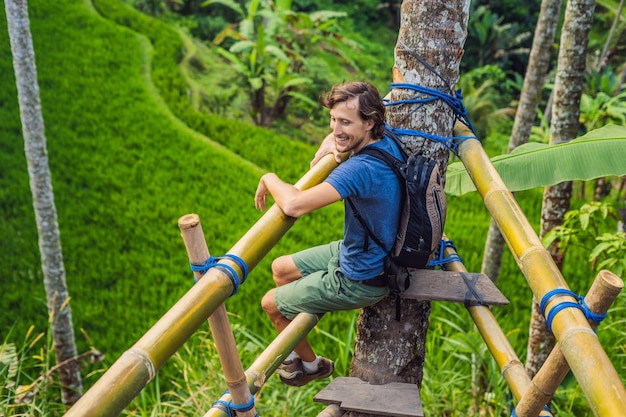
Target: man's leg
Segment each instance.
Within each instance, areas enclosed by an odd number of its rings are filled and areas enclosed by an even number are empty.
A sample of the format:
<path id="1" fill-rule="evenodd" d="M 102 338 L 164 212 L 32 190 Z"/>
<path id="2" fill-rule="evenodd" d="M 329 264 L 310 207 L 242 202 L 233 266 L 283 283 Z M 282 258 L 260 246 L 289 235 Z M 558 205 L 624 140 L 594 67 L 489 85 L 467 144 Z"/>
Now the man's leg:
<path id="1" fill-rule="evenodd" d="M 274 300 L 275 289 L 271 289 L 262 299 L 262 306 L 268 316 L 279 333 L 283 331 L 291 321 L 284 316 L 280 312 L 277 307 Z M 316 356 L 305 336 L 305 338 L 296 346 L 295 351 L 302 360 L 307 362 L 311 362 L 315 360 Z"/>
<path id="2" fill-rule="evenodd" d="M 293 386 L 303 386 L 316 379 L 325 378 L 331 375 L 334 370 L 334 363 L 329 359 L 316 356 L 305 336 L 299 343 L 294 350 L 298 357 L 283 362 L 277 371 L 283 383 Z M 274 297 L 276 289 L 272 289 L 262 298 L 262 306 L 279 333 L 283 331 L 291 321 L 284 316 L 278 309 L 274 301 Z"/>
<path id="3" fill-rule="evenodd" d="M 272 274 L 277 287 L 266 294 L 261 302 L 263 308 L 279 333 L 283 331 L 299 311 L 307 311 L 290 308 L 289 313 L 282 313 L 279 309 L 276 302 L 277 292 L 286 291 L 290 300 L 285 303 L 285 299 L 281 295 L 280 300 L 284 304 L 281 308 L 288 306 L 293 307 L 301 301 L 299 294 L 303 295 L 318 293 L 318 288 L 310 292 L 306 287 L 316 283 L 321 283 L 321 278 L 328 270 L 330 259 L 338 253 L 340 242 L 333 242 L 329 244 L 307 249 L 292 255 L 286 255 L 275 259 L 272 263 Z M 316 356 L 316 355 L 305 337 L 287 358 L 276 370 L 285 384 L 298 386 L 303 385 L 315 379 L 326 377 L 333 373 L 334 365 L 330 360 Z M 292 284 L 298 286 L 306 281 L 305 290 L 297 290 L 286 284 Z M 307 276 L 304 281 L 300 281 L 303 276 Z M 324 299 L 325 295 L 321 293 L 320 298 Z M 283 314 L 289 314 L 288 318 Z"/>
<path id="4" fill-rule="evenodd" d="M 274 281 L 278 287 L 285 285 L 298 279 L 302 278 L 302 274 L 295 264 L 291 255 L 284 255 L 275 259 L 272 263 L 271 267 Z M 270 290 L 265 296 L 262 301 L 262 306 L 265 311 L 279 333 L 292 321 L 282 315 L 276 306 L 274 299 L 275 290 Z M 298 357 L 307 362 L 315 360 L 316 356 L 306 338 L 294 349 Z"/>
<path id="5" fill-rule="evenodd" d="M 285 285 L 298 279 L 302 278 L 302 274 L 294 263 L 292 255 L 284 255 L 275 259 L 272 263 L 271 268 L 274 281 L 278 287 Z"/>

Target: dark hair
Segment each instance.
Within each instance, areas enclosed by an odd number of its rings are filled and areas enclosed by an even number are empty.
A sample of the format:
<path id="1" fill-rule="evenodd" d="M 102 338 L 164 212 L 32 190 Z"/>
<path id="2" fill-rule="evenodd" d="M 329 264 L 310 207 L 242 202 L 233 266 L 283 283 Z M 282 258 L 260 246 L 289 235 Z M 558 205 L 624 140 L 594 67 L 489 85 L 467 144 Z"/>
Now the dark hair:
<path id="1" fill-rule="evenodd" d="M 372 129 L 372 136 L 378 139 L 384 137 L 385 119 L 385 109 L 378 90 L 372 84 L 365 82 L 347 82 L 345 83 L 336 85 L 327 93 L 320 97 L 320 103 L 325 107 L 331 109 L 338 103 L 345 102 L 355 98 L 358 100 L 358 108 L 361 119 L 365 121 L 371 120 L 375 123 Z"/>

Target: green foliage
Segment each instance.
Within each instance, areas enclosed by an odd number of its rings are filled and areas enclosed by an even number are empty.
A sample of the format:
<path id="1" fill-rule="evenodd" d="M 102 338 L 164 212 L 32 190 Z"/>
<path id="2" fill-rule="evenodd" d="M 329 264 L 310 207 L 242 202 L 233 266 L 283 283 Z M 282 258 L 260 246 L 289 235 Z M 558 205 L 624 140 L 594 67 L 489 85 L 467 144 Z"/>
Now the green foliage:
<path id="1" fill-rule="evenodd" d="M 626 175 L 626 166 L 623 162 L 623 156 L 626 152 L 626 127 L 609 125 L 568 142 L 555 145 L 550 145 L 535 143 L 527 143 L 516 148 L 513 152 L 492 158 L 492 162 L 510 191 L 516 191 L 555 184 L 565 181 L 586 180 L 608 176 L 619 176 Z M 475 187 L 462 163 L 458 162 L 449 165 L 447 172 L 446 194 L 459 195 L 476 190 Z M 569 160 L 569 164 L 553 164 L 559 160 Z"/>
<path id="2" fill-rule="evenodd" d="M 49 332 L 36 333 L 35 326 L 31 325 L 20 342 L 10 342 L 23 335 L 16 334 L 12 327 L 0 346 L 0 415 L 5 417 L 18 416 L 62 416 L 67 409 L 60 401 L 60 386 L 56 375 L 60 366 L 54 364 L 54 354 L 52 337 Z M 93 348 L 75 358 L 80 362 L 83 369 L 87 372 L 94 367 L 90 364 L 98 363 L 102 358 L 101 353 Z"/>
<path id="3" fill-rule="evenodd" d="M 592 67 L 596 67 L 608 64 L 618 68 L 623 64 L 625 51 L 624 47 L 626 38 L 626 23 L 624 19 L 624 8 L 618 16 L 620 0 L 597 0 L 594 12 L 594 23 L 591 30 L 589 38 L 589 49 L 594 52 L 590 54 Z M 600 62 L 601 54 L 607 46 L 605 58 L 607 62 Z M 612 35 L 612 39 L 607 43 L 608 35 Z M 615 25 L 615 31 L 611 33 L 614 23 Z"/>
<path id="4" fill-rule="evenodd" d="M 596 270 L 609 269 L 619 276 L 623 276 L 626 271 L 626 233 L 622 231 L 615 233 L 604 233 L 596 238 L 598 244 L 589 255 L 589 260 L 596 265 Z"/>
<path id="5" fill-rule="evenodd" d="M 208 0 L 205 5 L 219 4 L 230 7 L 239 13 L 241 21 L 227 27 L 215 38 L 214 43 L 220 45 L 227 37 L 235 41 L 227 49 L 217 48 L 218 53 L 232 63 L 235 71 L 244 80 L 244 88 L 248 94 L 251 117 L 256 124 L 262 126 L 269 126 L 273 120 L 283 118 L 292 99 L 299 100 L 306 105 L 315 107 L 316 103 L 304 94 L 304 87 L 313 81 L 307 77 L 307 58 L 320 50 L 339 55 L 343 44 L 348 45 L 348 40 L 342 37 L 337 22 L 338 18 L 345 17 L 345 13 L 326 11 L 317 11 L 311 14 L 291 11 L 291 1 L 273 3 L 263 0 L 252 0 L 246 3 L 245 11 L 238 3 L 222 0 Z"/>
<path id="6" fill-rule="evenodd" d="M 312 104 L 322 92 L 328 90 L 333 84 L 350 79 L 365 79 L 375 84 L 382 91 L 388 88 L 390 72 L 393 60 L 393 45 L 395 34 L 382 25 L 360 25 L 353 29 L 345 30 L 351 21 L 343 17 L 341 32 L 337 26 L 337 12 L 327 12 L 319 3 L 313 7 L 302 7 L 295 5 L 292 11 L 271 13 L 284 17 L 287 27 L 273 39 L 265 28 L 266 45 L 272 43 L 287 47 L 289 61 L 298 67 L 293 72 L 288 67 L 283 76 L 265 86 L 269 93 L 264 99 L 269 103 L 273 100 L 277 106 L 267 108 L 268 112 L 283 113 L 284 117 L 273 120 L 272 126 L 274 130 L 309 143 L 324 137 L 327 131 L 327 112 L 319 106 Z M 199 111 L 208 111 L 218 114 L 228 114 L 230 119 L 249 118 L 251 104 L 248 95 L 241 86 L 248 85 L 244 75 L 233 72 L 230 61 L 217 54 L 217 47 L 200 46 L 196 40 L 186 39 L 184 48 L 185 54 L 181 66 L 186 75 L 194 108 Z M 200 34 L 208 25 L 219 26 L 219 33 L 238 33 L 236 24 L 246 17 L 243 6 L 226 7 L 234 2 L 212 2 L 210 6 L 186 17 L 176 14 L 163 19 L 174 19 L 177 27 L 184 27 L 182 31 L 205 40 L 217 38 L 218 32 L 212 35 Z M 307 83 L 300 83 L 297 88 L 289 87 L 286 96 L 276 96 L 277 89 L 295 80 L 307 79 Z M 229 57 L 236 63 L 245 67 L 247 61 L 236 55 Z M 235 40 L 227 37 L 221 44 L 228 49 Z M 275 71 L 270 65 L 268 78 L 272 78 Z M 285 4 L 281 3 L 276 10 L 285 10 Z M 269 27 L 275 32 L 276 23 Z"/>
<path id="7" fill-rule="evenodd" d="M 521 57 L 525 58 L 529 51 L 529 45 L 532 33 L 523 30 L 517 22 L 504 22 L 504 16 L 493 11 L 489 5 L 478 5 L 473 2 L 469 17 L 468 28 L 468 36 L 465 47 L 466 51 L 462 65 L 464 72 L 470 69 L 490 64 L 509 70 L 513 67 L 513 62 Z"/>
<path id="8" fill-rule="evenodd" d="M 548 144 L 550 139 L 550 126 L 548 121 L 546 117 L 543 112 L 539 109 L 537 109 L 537 116 L 538 122 L 531 129 L 531 133 L 529 138 L 529 142 L 535 142 L 539 143 Z"/>
<path id="9" fill-rule="evenodd" d="M 136 8 L 142 12 L 152 16 L 157 17 L 166 13 L 167 11 L 167 6 L 164 0 L 126 0 L 126 2 L 132 4 Z"/>
<path id="10" fill-rule="evenodd" d="M 189 89 L 187 80 L 177 65 L 186 51 L 181 36 L 171 26 L 138 13 L 114 0 L 95 0 L 95 5 L 101 14 L 121 25 L 126 26 L 148 38 L 152 45 L 152 64 L 149 76 L 165 105 L 163 111 L 170 112 L 192 130 L 208 137 L 212 140 L 220 143 L 238 155 L 266 170 L 280 172 L 282 177 L 289 181 L 294 181 L 302 174 L 303 168 L 308 166 L 313 148 L 302 143 L 291 141 L 285 137 L 279 140 L 268 140 L 274 135 L 265 129 L 259 128 L 214 114 L 202 113 L 192 107 L 188 93 Z M 291 161 L 287 165 L 284 161 Z"/>
<path id="11" fill-rule="evenodd" d="M 490 127 L 496 123 L 498 118 L 503 118 L 512 119 L 514 115 L 514 109 L 508 107 L 507 100 L 518 87 L 508 80 L 507 76 L 504 71 L 493 65 L 487 65 L 473 69 L 468 72 L 461 75 L 459 85 L 462 91 L 463 97 L 463 103 L 476 130 L 478 138 L 486 138 L 490 133 Z"/>
<path id="12" fill-rule="evenodd" d="M 41 349 L 41 345 L 46 342 L 44 333 L 33 334 L 34 329 L 32 325 L 26 334 L 22 343 L 19 347 L 5 338 L 0 348 L 0 411 L 2 415 L 10 416 L 21 415 L 43 415 L 47 412 L 51 414 L 57 409 L 55 414 L 60 415 L 59 411 L 62 407 L 57 404 L 46 404 L 45 398 L 50 399 L 50 389 L 53 383 L 44 376 L 48 373 L 50 366 L 48 354 L 43 353 L 46 349 Z M 36 367 L 40 377 L 35 377 L 27 372 Z M 11 331 L 7 336 L 12 336 Z"/>
<path id="13" fill-rule="evenodd" d="M 350 22 L 354 29 L 369 27 L 379 27 L 391 24 L 399 10 L 401 0 L 392 0 L 383 4 L 378 0 L 358 0 L 347 2 L 339 2 L 331 0 L 293 0 L 295 8 L 302 11 L 311 11 L 328 9 L 345 12 L 350 18 Z M 397 32 L 397 27 L 392 29 Z"/>
<path id="14" fill-rule="evenodd" d="M 587 132 L 609 124 L 614 124 L 622 126 L 626 125 L 626 91 L 614 96 L 610 96 L 600 91 L 595 98 L 586 94 L 582 94 L 580 106 L 580 120 Z"/>
<path id="15" fill-rule="evenodd" d="M 177 66 L 190 53 L 179 33 L 166 23 L 149 18 L 114 0 L 95 0 L 96 14 L 82 0 L 29 1 L 50 162 L 75 326 L 89 332 L 78 339 L 80 352 L 89 352 L 94 344 L 108 356 L 103 364 L 84 367 L 86 388 L 184 294 L 193 281 L 175 220 L 186 213 L 199 213 L 212 254 L 222 254 L 259 219 L 251 200 L 260 174 L 271 169 L 292 182 L 305 172 L 315 148 L 262 129 L 214 114 L 204 114 L 193 108 L 188 80 Z M 39 376 L 49 374 L 51 359 L 48 336 L 35 336 L 28 323 L 45 330 L 47 319 L 36 232 L 28 184 L 8 39 L 0 34 L 0 72 L 6 77 L 0 88 L 0 240 L 3 303 L 0 326 L 7 354 L 0 362 L 0 376 L 1 402 L 16 413 L 55 416 L 63 413 L 54 381 Z M 435 303 L 429 335 L 424 401 L 426 411 L 438 416 L 442 402 L 449 415 L 465 415 L 473 404 L 468 390 L 473 362 L 488 375 L 476 396 L 495 412 L 505 416 L 508 392 L 461 306 Z M 128 407 L 124 415 L 196 415 L 206 410 L 225 388 L 211 337 L 201 330 L 159 371 L 159 376 Z M 260 297 L 272 286 L 268 263 L 273 257 L 340 237 L 343 211 L 339 204 L 301 218 L 253 272 L 236 296 L 227 302 L 245 368 L 276 334 L 259 305 Z M 479 270 L 489 218 L 477 193 L 449 199 L 447 233 L 455 242 L 469 270 Z M 511 254 L 505 254 L 500 287 L 512 303 L 510 307 L 493 309 L 515 346 L 523 346 L 531 295 Z M 355 311 L 327 314 L 309 337 L 318 352 L 337 361 L 337 375 L 347 375 Z M 310 400 L 324 382 L 304 388 L 286 388 L 274 376 L 256 397 L 260 415 L 315 415 L 321 406 Z M 607 319 L 598 335 L 618 370 L 626 366 L 623 314 L 624 297 L 620 297 L 616 320 Z M 558 411 L 584 415 L 590 410 L 575 383 L 555 397 L 564 400 Z M 531 189 L 516 195 L 528 219 L 539 219 L 541 193 Z M 372 75 L 389 71 L 392 52 L 379 45 L 384 61 L 364 56 L 357 61 Z M 24 408 L 15 408 L 18 386 L 30 386 L 35 380 L 45 384 Z M 564 274 L 582 288 L 588 288 L 588 272 L 578 266 L 589 256 L 585 252 Z M 6 34 L 6 19 L 0 10 L 0 33 Z M 325 62 L 314 63 L 318 76 L 324 75 Z M 16 375 L 14 362 L 13 348 L 20 359 Z"/>
<path id="16" fill-rule="evenodd" d="M 558 252 L 557 256 L 564 256 L 570 247 L 575 246 L 583 247 L 589 254 L 587 258 L 596 271 L 607 269 L 620 276 L 626 272 L 626 234 L 622 231 L 616 231 L 615 227 L 611 233 L 606 230 L 609 218 L 615 220 L 617 216 L 611 204 L 606 202 L 590 202 L 577 209 L 568 211 L 565 215 L 563 224 L 556 227 L 545 235 L 543 242 L 544 246 Z"/>
<path id="17" fill-rule="evenodd" d="M 586 95 L 595 96 L 599 93 L 602 92 L 610 96 L 621 90 L 620 75 L 611 67 L 607 65 L 602 72 L 594 71 L 585 75 L 586 85 Z"/>

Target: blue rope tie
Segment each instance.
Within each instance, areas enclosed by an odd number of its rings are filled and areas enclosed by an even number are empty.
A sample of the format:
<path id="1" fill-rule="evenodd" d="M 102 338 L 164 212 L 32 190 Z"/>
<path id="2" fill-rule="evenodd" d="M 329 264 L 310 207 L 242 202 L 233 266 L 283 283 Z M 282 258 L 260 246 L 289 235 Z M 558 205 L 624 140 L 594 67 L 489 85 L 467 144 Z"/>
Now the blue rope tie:
<path id="1" fill-rule="evenodd" d="M 444 83 L 446 91 L 450 91 L 454 93 L 454 96 L 446 93 L 441 93 L 441 97 L 439 91 L 440 90 L 433 90 L 422 87 L 421 88 L 432 92 L 440 98 L 445 100 L 452 108 L 455 114 L 455 117 L 471 130 L 474 135 L 476 134 L 475 130 L 472 124 L 467 111 L 462 102 L 463 97 L 462 94 L 461 89 L 454 90 L 452 85 L 437 71 L 431 65 L 418 55 L 402 41 L 399 41 L 402 47 L 414 58 L 435 75 Z"/>
<path id="2" fill-rule="evenodd" d="M 403 135 L 421 137 L 430 141 L 442 143 L 447 149 L 453 153 L 458 156 L 458 151 L 457 151 L 459 144 L 466 140 L 471 139 L 475 139 L 475 136 L 458 136 L 447 138 L 411 129 L 404 129 L 400 128 L 388 127 L 394 134 L 399 135 Z"/>
<path id="3" fill-rule="evenodd" d="M 388 100 L 383 100 L 385 106 L 390 106 L 410 104 L 417 104 L 421 105 L 430 103 L 436 100 L 443 100 L 452 110 L 456 119 L 462 123 L 471 130 L 474 136 L 463 136 L 443 137 L 411 129 L 390 128 L 396 135 L 405 135 L 421 137 L 428 140 L 441 143 L 450 151 L 458 156 L 457 150 L 460 143 L 468 139 L 477 139 L 475 129 L 470 119 L 467 111 L 462 102 L 463 97 L 460 89 L 454 90 L 450 84 L 429 64 L 404 44 L 402 44 L 406 51 L 430 71 L 442 80 L 445 85 L 441 89 L 436 89 L 408 83 L 391 83 L 391 89 L 397 88 L 416 91 L 418 94 L 416 97 L 392 102 Z"/>
<path id="4" fill-rule="evenodd" d="M 218 258 L 216 257 L 210 256 L 205 262 L 204 264 L 196 264 L 190 263 L 190 267 L 193 272 L 201 272 L 204 276 L 208 270 L 209 269 L 218 262 Z M 196 282 L 197 281 L 195 277 L 194 278 L 194 282 Z"/>
<path id="5" fill-rule="evenodd" d="M 561 288 L 557 288 L 546 293 L 543 297 L 540 303 L 540 309 L 542 314 L 546 320 L 546 324 L 549 330 L 552 332 L 552 322 L 557 313 L 566 308 L 577 308 L 583 312 L 587 320 L 591 320 L 598 325 L 608 314 L 600 314 L 594 313 L 590 310 L 583 297 L 567 289 Z M 576 299 L 576 302 L 566 301 L 559 303 L 552 308 L 546 317 L 545 311 L 548 303 L 558 296 L 562 296 L 567 295 Z"/>
<path id="6" fill-rule="evenodd" d="M 243 412 L 251 410 L 254 406 L 255 402 L 254 395 L 251 395 L 251 399 L 248 403 L 244 404 L 234 404 L 231 399 L 230 401 L 218 400 L 212 404 L 212 408 L 217 408 L 227 413 L 228 417 L 232 417 L 236 416 L 231 411 L 239 411 Z M 229 390 L 226 390 L 223 395 L 229 393 Z M 258 412 L 255 417 L 259 417 Z"/>
<path id="7" fill-rule="evenodd" d="M 439 243 L 438 249 L 436 249 L 435 254 L 436 259 L 429 260 L 428 266 L 433 267 L 438 267 L 443 270 L 442 266 L 448 263 L 456 261 L 463 263 L 463 261 L 459 255 L 455 253 L 447 257 L 444 257 L 444 252 L 447 247 L 452 247 L 456 252 L 456 248 L 452 241 L 442 239 Z"/>
<path id="8" fill-rule="evenodd" d="M 243 275 L 241 283 L 243 284 L 247 278 L 249 270 L 244 260 L 241 258 L 233 254 L 228 254 L 228 253 L 222 256 L 225 258 L 227 258 L 231 259 L 236 262 L 242 271 Z"/>
<path id="9" fill-rule="evenodd" d="M 226 274 L 233 286 L 233 291 L 230 296 L 235 295 L 240 285 L 244 283 L 248 274 L 248 268 L 245 262 L 238 256 L 231 254 L 226 254 L 221 257 L 209 257 L 205 263 L 201 265 L 190 263 L 190 267 L 193 272 L 200 272 L 205 275 L 209 269 L 214 267 Z M 243 273 L 242 279 L 240 280 L 238 273 L 229 265 L 219 262 L 220 260 L 226 258 L 231 259 L 237 263 Z M 194 275 L 194 284 L 197 280 Z"/>
<path id="10" fill-rule="evenodd" d="M 424 104 L 432 102 L 436 100 L 443 100 L 453 111 L 457 120 L 464 124 L 475 133 L 467 111 L 462 102 L 463 97 L 461 89 L 453 90 L 448 87 L 445 89 L 435 89 L 408 83 L 391 83 L 391 88 L 406 89 L 415 91 L 424 95 L 424 96 L 411 99 L 407 99 L 394 102 L 388 102 L 388 106 L 392 105 L 413 104 Z M 449 94 L 447 91 L 452 91 L 453 94 Z"/>
<path id="11" fill-rule="evenodd" d="M 546 404 L 543 408 L 543 410 L 549 412 L 550 414 L 554 414 L 553 413 L 549 406 L 547 405 Z M 515 407 L 512 411 L 511 417 L 517 417 L 517 415 L 515 409 Z"/>

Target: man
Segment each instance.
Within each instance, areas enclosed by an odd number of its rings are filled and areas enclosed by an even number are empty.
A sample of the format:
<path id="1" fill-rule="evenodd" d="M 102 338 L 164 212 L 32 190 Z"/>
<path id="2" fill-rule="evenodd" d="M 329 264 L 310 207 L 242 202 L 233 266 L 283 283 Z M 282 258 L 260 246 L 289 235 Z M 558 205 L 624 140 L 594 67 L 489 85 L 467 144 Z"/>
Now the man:
<path id="1" fill-rule="evenodd" d="M 368 155 L 358 155 L 359 151 L 368 146 L 380 148 L 399 158 L 401 154 L 395 142 L 384 134 L 385 109 L 377 89 L 366 82 L 350 82 L 333 87 L 330 93 L 321 98 L 321 104 L 330 109 L 330 126 L 332 133 L 325 139 L 312 164 L 319 160 L 323 154 L 351 152 L 351 157 L 335 169 L 324 182 L 304 191 L 284 182 L 274 173 L 265 174 L 260 180 L 255 197 L 255 207 L 264 211 L 269 193 L 284 213 L 295 218 L 340 200 L 350 198 L 369 227 L 387 248 L 382 248 L 372 241 L 349 207 L 345 208 L 343 240 L 312 248 L 290 255 L 281 256 L 272 262 L 272 272 L 277 288 L 271 290 L 262 298 L 262 306 L 277 330 L 281 332 L 299 312 L 306 312 L 320 315 L 326 312 L 359 308 L 375 304 L 386 296 L 388 291 L 383 264 L 387 252 L 393 245 L 398 224 L 401 193 L 399 181 L 394 172 L 382 161 Z M 295 386 L 302 386 L 313 380 L 330 376 L 335 368 L 333 362 L 315 354 L 305 338 L 277 370 L 284 384 Z"/>

